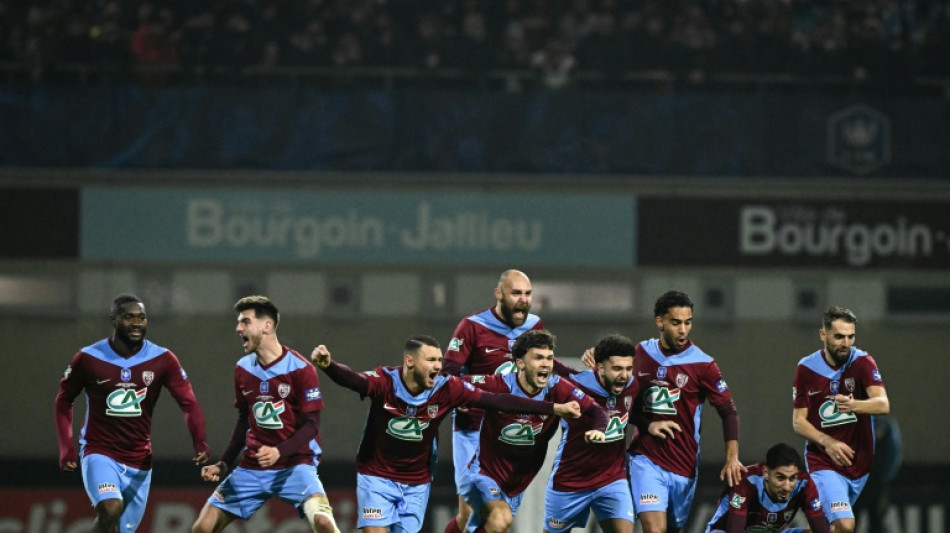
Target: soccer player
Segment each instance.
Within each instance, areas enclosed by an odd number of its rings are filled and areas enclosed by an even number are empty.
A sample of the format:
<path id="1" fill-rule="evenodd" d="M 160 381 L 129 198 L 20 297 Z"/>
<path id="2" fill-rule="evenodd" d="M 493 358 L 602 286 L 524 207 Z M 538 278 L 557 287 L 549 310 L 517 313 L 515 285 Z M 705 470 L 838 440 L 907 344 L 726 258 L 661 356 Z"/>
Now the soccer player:
<path id="1" fill-rule="evenodd" d="M 747 476 L 736 486 L 722 490 L 718 506 L 706 529 L 706 533 L 742 533 L 748 531 L 796 533 L 830 533 L 829 525 L 822 512 L 820 498 L 814 482 L 803 469 L 801 457 L 795 449 L 781 442 L 768 449 L 765 462 L 747 467 Z M 810 529 L 790 528 L 791 523 L 800 508 L 809 522 Z"/>
<path id="2" fill-rule="evenodd" d="M 58 439 L 60 468 L 65 471 L 74 471 L 80 459 L 73 441 L 73 403 L 77 395 L 84 390 L 87 403 L 86 417 L 80 435 L 81 470 L 85 489 L 96 511 L 92 531 L 97 532 L 132 532 L 138 527 L 144 513 L 151 482 L 152 454 L 150 439 L 152 414 L 162 387 L 167 388 L 183 412 L 196 455 L 193 459 L 197 465 L 207 462 L 210 453 L 205 434 L 204 416 L 180 362 L 171 351 L 145 339 L 148 322 L 144 302 L 133 294 L 123 294 L 112 300 L 110 321 L 114 329 L 112 335 L 80 350 L 73 358 L 60 382 L 55 404 L 55 417 Z"/>
<path id="3" fill-rule="evenodd" d="M 330 353 L 324 345 L 317 346 L 311 354 L 311 360 L 336 382 L 372 399 L 363 436 L 357 455 L 357 493 L 359 512 L 357 526 L 367 533 L 384 533 L 388 531 L 415 533 L 421 529 L 433 475 L 439 424 L 454 407 L 473 405 L 488 409 L 565 416 L 581 416 L 578 401 L 571 399 L 562 404 L 537 401 L 514 395 L 483 392 L 456 377 L 441 374 L 442 356 L 439 344 L 432 336 L 412 336 L 405 344 L 402 367 L 379 367 L 372 371 L 360 374 L 332 360 Z"/>
<path id="4" fill-rule="evenodd" d="M 584 432 L 589 420 L 561 420 L 562 436 L 545 495 L 545 517 L 544 532 L 549 533 L 564 533 L 575 527 L 585 527 L 592 509 L 604 533 L 633 533 L 634 519 L 632 499 L 627 475 L 625 430 L 637 391 L 637 382 L 632 378 L 635 344 L 623 335 L 611 334 L 601 339 L 593 349 L 594 369 L 567 375 L 569 380 L 607 411 L 609 419 L 604 444 L 592 445 L 585 441 Z"/>
<path id="5" fill-rule="evenodd" d="M 205 504 L 192 528 L 193 533 L 218 533 L 237 518 L 248 520 L 270 497 L 277 497 L 297 508 L 316 533 L 339 533 L 323 486 L 316 470 L 321 457 L 320 412 L 324 406 L 315 368 L 302 355 L 279 342 L 277 332 L 280 316 L 276 305 L 265 296 L 246 296 L 233 305 L 237 315 L 236 332 L 243 342 L 244 356 L 239 359 L 234 370 L 235 381 L 234 404 L 239 414 L 228 446 L 217 463 L 203 468 L 201 474 L 205 481 L 220 482 Z M 243 456 L 238 467 L 231 471 L 231 466 L 243 449 Z"/>
<path id="6" fill-rule="evenodd" d="M 525 331 L 543 329 L 542 319 L 530 312 L 532 301 L 532 287 L 530 279 L 521 271 L 510 269 L 502 273 L 494 290 L 495 305 L 465 318 L 460 321 L 445 352 L 443 371 L 452 375 L 484 375 L 509 373 L 516 367 L 510 355 L 513 343 Z M 454 425 L 452 443 L 456 488 L 460 489 L 462 481 L 478 443 L 478 434 L 483 412 L 478 409 L 454 412 Z M 471 511 L 459 492 L 459 513 L 455 520 L 450 521 L 445 528 L 445 533 L 460 533 L 467 521 Z"/>
<path id="7" fill-rule="evenodd" d="M 738 458 L 739 417 L 730 392 L 714 359 L 689 340 L 692 323 L 693 303 L 687 294 L 679 291 L 669 291 L 658 297 L 654 308 L 655 322 L 660 338 L 643 341 L 637 346 L 634 362 L 634 370 L 639 389 L 634 409 L 638 416 L 643 416 L 648 427 L 640 427 L 628 450 L 629 462 L 628 466 L 634 503 L 644 533 L 678 532 L 683 526 L 689 514 L 695 491 L 697 476 L 701 412 L 707 398 L 722 419 L 726 459 L 719 476 L 731 487 L 739 482 L 744 468 Z"/>
<path id="8" fill-rule="evenodd" d="M 547 449 L 547 444 L 557 427 L 556 418 L 523 413 L 487 412 L 483 418 L 478 447 L 462 482 L 461 493 L 472 510 L 466 527 L 469 532 L 488 533 L 502 533 L 508 530 L 520 505 L 525 490 L 543 465 Z M 516 373 L 472 377 L 473 382 L 485 391 L 510 393 L 534 399 L 561 402 L 577 400 L 587 421 L 583 436 L 587 442 L 604 442 L 608 420 L 607 413 L 579 388 L 553 374 L 554 362 L 555 337 L 547 330 L 533 330 L 524 333 L 514 343 L 511 351 L 518 369 Z"/>
<path id="9" fill-rule="evenodd" d="M 793 430 L 806 440 L 805 457 L 808 470 L 817 485 L 826 516 L 834 533 L 852 533 L 855 528 L 853 507 L 865 484 L 873 462 L 874 434 L 872 415 L 888 414 L 889 402 L 879 370 L 873 358 L 866 352 L 854 346 L 857 318 L 853 312 L 843 307 L 831 306 L 823 314 L 819 337 L 823 345 L 821 349 L 799 361 L 794 379 L 793 392 Z"/>

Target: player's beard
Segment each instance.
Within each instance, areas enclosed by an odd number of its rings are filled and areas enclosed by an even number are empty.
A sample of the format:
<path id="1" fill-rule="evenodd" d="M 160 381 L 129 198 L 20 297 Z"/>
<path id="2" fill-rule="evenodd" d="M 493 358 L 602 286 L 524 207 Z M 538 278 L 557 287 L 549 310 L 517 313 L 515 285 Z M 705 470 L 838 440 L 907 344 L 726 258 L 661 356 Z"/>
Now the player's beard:
<path id="1" fill-rule="evenodd" d="M 138 348 L 142 346 L 146 337 L 147 331 L 146 327 L 143 326 L 135 329 L 136 331 L 140 331 L 142 335 L 137 339 L 132 339 L 129 332 L 134 328 L 118 328 L 115 333 L 116 338 L 122 343 L 131 348 Z"/>
<path id="2" fill-rule="evenodd" d="M 526 320 L 530 310 L 530 304 L 522 307 L 518 306 L 513 307 L 503 304 L 501 307 L 502 317 L 507 323 L 516 327 L 523 325 Z M 515 311 L 522 311 L 523 315 L 516 320 L 514 315 Z"/>

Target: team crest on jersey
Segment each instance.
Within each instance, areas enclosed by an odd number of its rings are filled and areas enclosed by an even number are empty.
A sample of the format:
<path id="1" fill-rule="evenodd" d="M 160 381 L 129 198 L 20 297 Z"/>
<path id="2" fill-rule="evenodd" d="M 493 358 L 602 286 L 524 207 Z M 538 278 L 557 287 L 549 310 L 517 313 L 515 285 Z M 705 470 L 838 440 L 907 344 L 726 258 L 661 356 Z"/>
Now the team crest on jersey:
<path id="1" fill-rule="evenodd" d="M 785 522 L 787 522 L 791 521 L 794 516 L 795 512 L 795 509 L 791 509 L 789 510 L 784 511 L 783 516 Z"/>
<path id="2" fill-rule="evenodd" d="M 154 372 L 152 371 L 143 371 L 142 376 L 142 378 L 146 386 L 150 385 L 154 380 Z"/>
<path id="3" fill-rule="evenodd" d="M 463 340 L 458 338 L 452 338 L 447 348 L 447 351 L 459 351 L 463 344 Z"/>
<path id="4" fill-rule="evenodd" d="M 626 396 L 624 399 L 624 403 L 626 410 L 628 410 L 629 411 L 632 405 L 633 397 L 631 396 Z"/>
<path id="5" fill-rule="evenodd" d="M 614 409 L 616 406 L 616 398 L 612 396 L 606 400 L 606 401 L 605 405 L 607 409 Z"/>
<path id="6" fill-rule="evenodd" d="M 850 378 L 846 378 L 844 382 L 846 387 L 849 392 L 854 392 L 855 386 L 855 382 L 854 378 L 848 377 Z"/>
<path id="7" fill-rule="evenodd" d="M 269 390 L 269 382 L 263 380 L 260 384 L 259 389 L 261 394 L 268 394 Z"/>
<path id="8" fill-rule="evenodd" d="M 766 517 L 766 521 L 771 524 L 773 524 L 777 522 L 778 521 L 778 517 L 777 513 L 772 512 L 768 512 Z"/>
<path id="9" fill-rule="evenodd" d="M 835 380 L 830 382 L 830 390 L 832 394 L 837 394 L 839 391 L 839 385 L 840 385 L 838 380 Z"/>
<path id="10" fill-rule="evenodd" d="M 437 404 L 432 404 L 434 405 L 429 405 L 427 408 L 427 413 L 430 418 L 435 418 L 437 415 L 439 411 L 439 405 Z"/>
<path id="11" fill-rule="evenodd" d="M 278 387 L 278 393 L 281 398 L 285 398 L 290 394 L 291 388 L 290 384 L 285 383 L 281 383 Z"/>
<path id="12" fill-rule="evenodd" d="M 657 494 L 648 493 L 644 493 L 640 495 L 640 505 L 653 505 L 659 503 L 659 498 Z"/>
<path id="13" fill-rule="evenodd" d="M 657 378 L 661 380 L 665 379 L 667 375 L 667 368 L 662 366 L 657 368 Z"/>
<path id="14" fill-rule="evenodd" d="M 689 379 L 688 375 L 684 374 L 685 373 L 681 373 L 676 376 L 675 381 L 676 385 L 680 388 L 684 387 L 687 383 Z"/>
<path id="15" fill-rule="evenodd" d="M 737 494 L 733 494 L 729 501 L 730 506 L 737 509 L 741 509 L 742 505 L 746 500 L 746 498 L 741 496 Z"/>
<path id="16" fill-rule="evenodd" d="M 120 377 L 123 382 L 129 382 L 131 379 L 131 369 L 127 368 L 123 368 L 120 373 Z"/>

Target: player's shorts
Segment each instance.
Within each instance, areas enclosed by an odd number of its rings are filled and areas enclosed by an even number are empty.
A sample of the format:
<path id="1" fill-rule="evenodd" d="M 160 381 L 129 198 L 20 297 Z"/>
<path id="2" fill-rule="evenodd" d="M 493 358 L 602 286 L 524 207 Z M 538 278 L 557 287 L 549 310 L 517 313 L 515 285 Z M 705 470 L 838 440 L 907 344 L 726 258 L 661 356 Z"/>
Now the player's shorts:
<path id="1" fill-rule="evenodd" d="M 479 441 L 479 430 L 453 430 L 452 434 L 453 452 L 453 460 L 455 476 L 455 483 L 460 495 L 461 493 L 461 488 L 468 470 L 468 466 L 478 447 Z"/>
<path id="2" fill-rule="evenodd" d="M 326 494 L 314 464 L 303 464 L 283 469 L 257 470 L 238 467 L 218 485 L 207 502 L 244 520 L 249 519 L 269 498 L 276 497 L 292 505 L 300 511 L 303 504 L 307 499 L 316 494 Z"/>
<path id="3" fill-rule="evenodd" d="M 472 513 L 466 526 L 466 530 L 473 533 L 479 527 L 483 525 L 482 511 L 488 501 L 505 501 L 509 506 L 514 517 L 517 513 L 524 495 L 523 492 L 510 498 L 495 480 L 476 471 L 467 472 L 459 491 L 463 498 L 472 508 Z"/>
<path id="4" fill-rule="evenodd" d="M 868 480 L 868 474 L 856 480 L 852 480 L 829 468 L 808 473 L 816 484 L 824 513 L 829 523 L 844 518 L 854 519 L 853 506 Z"/>
<path id="5" fill-rule="evenodd" d="M 545 495 L 545 518 L 543 529 L 552 533 L 566 532 L 575 527 L 582 528 L 586 527 L 591 509 L 599 522 L 611 519 L 621 519 L 634 522 L 632 498 L 628 479 L 621 479 L 595 490 L 579 492 L 564 492 L 553 490 L 549 485 Z"/>
<path id="6" fill-rule="evenodd" d="M 101 501 L 109 499 L 119 499 L 123 501 L 124 508 L 120 518 L 119 532 L 134 532 L 139 525 L 145 512 L 151 482 L 151 469 L 145 470 L 136 469 L 100 454 L 89 454 L 81 458 L 81 470 L 85 489 L 93 507 L 97 506 Z"/>
<path id="7" fill-rule="evenodd" d="M 358 507 L 357 528 L 372 527 L 388 527 L 389 531 L 395 533 L 417 533 L 421 529 L 425 515 L 431 485 L 428 483 L 416 485 L 405 484 L 380 477 L 357 473 L 357 501 Z"/>
<path id="8" fill-rule="evenodd" d="M 696 485 L 696 477 L 685 477 L 666 471 L 654 463 L 645 456 L 638 454 L 628 454 L 628 469 L 634 506 L 638 516 L 644 512 L 655 512 L 672 513 L 670 519 L 677 528 L 683 527 L 689 515 L 694 496 Z"/>

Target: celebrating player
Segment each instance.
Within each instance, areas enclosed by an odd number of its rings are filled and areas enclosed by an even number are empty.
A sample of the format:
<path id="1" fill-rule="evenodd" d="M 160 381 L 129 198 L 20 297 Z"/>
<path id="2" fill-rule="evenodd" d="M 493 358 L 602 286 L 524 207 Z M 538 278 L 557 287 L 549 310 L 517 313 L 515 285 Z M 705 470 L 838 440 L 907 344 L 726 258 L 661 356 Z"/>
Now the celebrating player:
<path id="1" fill-rule="evenodd" d="M 462 319 L 457 326 L 445 354 L 443 371 L 452 375 L 486 375 L 511 372 L 514 367 L 511 357 L 511 350 L 515 339 L 526 331 L 542 329 L 543 325 L 539 317 L 530 313 L 532 301 L 532 286 L 530 280 L 523 272 L 516 270 L 506 270 L 501 275 L 494 292 L 496 302 L 494 306 Z M 453 448 L 453 459 L 456 487 L 460 488 L 469 463 L 478 444 L 478 432 L 482 417 L 481 409 L 454 412 Z M 450 521 L 445 528 L 445 533 L 460 533 L 467 521 L 471 511 L 459 492 L 459 513 L 455 520 Z"/>
<path id="2" fill-rule="evenodd" d="M 793 427 L 796 433 L 806 439 L 805 457 L 809 473 L 816 483 L 826 515 L 834 533 L 852 533 L 855 528 L 853 507 L 865 484 L 873 462 L 874 438 L 872 415 L 888 414 L 889 402 L 880 373 L 872 356 L 854 346 L 857 318 L 849 309 L 833 306 L 824 311 L 819 337 L 824 347 L 799 361 L 794 378 L 793 395 Z"/>
<path id="3" fill-rule="evenodd" d="M 726 461 L 719 475 L 731 487 L 738 483 L 745 469 L 738 459 L 739 416 L 729 390 L 714 359 L 689 340 L 692 323 L 693 303 L 687 294 L 679 291 L 668 291 L 659 297 L 654 306 L 655 323 L 661 337 L 641 342 L 637 347 L 633 367 L 640 391 L 634 406 L 635 412 L 644 416 L 649 427 L 641 427 L 629 448 L 629 472 L 635 507 L 645 533 L 664 533 L 668 530 L 675 533 L 682 528 L 689 514 L 696 488 L 701 409 L 707 397 L 722 419 Z"/>
<path id="4" fill-rule="evenodd" d="M 601 339 L 593 350 L 594 369 L 568 375 L 569 380 L 607 411 L 609 421 L 605 435 L 605 444 L 591 445 L 584 437 L 587 420 L 561 420 L 562 436 L 545 496 L 545 517 L 544 532 L 549 533 L 563 533 L 575 527 L 585 527 L 592 509 L 604 533 L 633 533 L 634 517 L 630 487 L 627 477 L 625 429 L 628 423 L 630 409 L 637 394 L 637 382 L 632 378 L 635 344 L 623 335 L 611 334 Z"/>
<path id="5" fill-rule="evenodd" d="M 60 382 L 55 404 L 55 417 L 59 448 L 59 464 L 63 471 L 74 471 L 80 459 L 73 442 L 72 407 L 76 396 L 85 389 L 87 412 L 80 439 L 82 476 L 86 491 L 97 513 L 91 530 L 95 532 L 133 532 L 138 526 L 144 513 L 151 482 L 152 453 L 150 438 L 152 414 L 162 387 L 167 388 L 183 412 L 196 454 L 193 460 L 198 464 L 206 463 L 210 454 L 205 435 L 204 416 L 185 373 L 177 358 L 172 352 L 145 339 L 148 321 L 144 303 L 135 295 L 123 294 L 113 300 L 109 319 L 114 329 L 112 336 L 81 349 L 73 358 Z"/>
<path id="6" fill-rule="evenodd" d="M 738 485 L 723 490 L 716 510 L 706 529 L 706 533 L 742 533 L 748 531 L 796 533 L 830 533 L 829 525 L 822 512 L 820 498 L 815 484 L 803 470 L 801 457 L 795 449 L 781 442 L 768 450 L 765 462 L 747 467 L 747 475 Z M 803 509 L 811 529 L 791 528 L 791 523 L 799 509 Z"/>
<path id="7" fill-rule="evenodd" d="M 229 444 L 218 463 L 202 468 L 202 478 L 206 481 L 221 481 L 201 511 L 191 530 L 195 533 L 218 533 L 237 518 L 247 520 L 272 496 L 296 506 L 316 533 L 339 533 L 323 486 L 317 472 L 322 451 L 319 432 L 320 412 L 324 406 L 315 368 L 297 352 L 279 343 L 277 332 L 280 316 L 277 307 L 265 296 L 249 296 L 239 299 L 234 308 L 238 313 L 236 331 L 243 341 L 244 354 L 235 367 L 235 406 L 240 412 Z M 243 448 L 244 452 L 239 466 L 228 475 L 231 466 Z"/>
<path id="8" fill-rule="evenodd" d="M 579 403 L 569 397 L 565 403 L 555 404 L 530 399 L 517 395 L 483 392 L 456 377 L 442 374 L 442 354 L 438 342 L 432 337 L 422 335 L 410 338 L 405 344 L 402 367 L 378 367 L 373 371 L 360 374 L 332 360 L 330 353 L 324 345 L 317 346 L 311 354 L 312 361 L 336 382 L 373 399 L 357 455 L 357 495 L 359 511 L 357 526 L 367 533 L 383 533 L 387 530 L 409 533 L 418 532 L 422 526 L 432 478 L 439 423 L 457 406 L 477 406 L 487 409 L 575 417 L 580 415 Z"/>
<path id="9" fill-rule="evenodd" d="M 480 431 L 478 448 L 463 479 L 461 493 L 472 510 L 467 525 L 468 532 L 491 533 L 503 533 L 509 528 L 522 500 L 523 493 L 543 464 L 547 449 L 547 444 L 557 427 L 555 418 L 524 413 L 516 414 L 496 412 L 487 412 L 484 417 Z M 587 442 L 604 442 L 608 419 L 607 413 L 579 388 L 553 374 L 555 337 L 546 330 L 534 330 L 523 333 L 514 343 L 512 350 L 518 373 L 473 376 L 473 382 L 486 391 L 509 393 L 529 398 L 559 402 L 578 401 L 587 421 L 587 429 L 583 434 Z"/>

